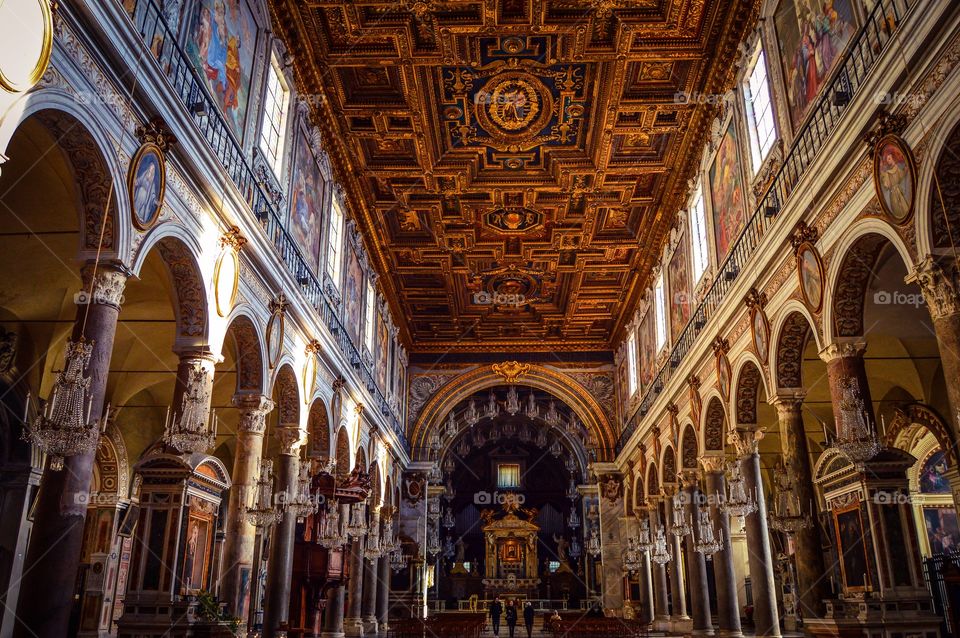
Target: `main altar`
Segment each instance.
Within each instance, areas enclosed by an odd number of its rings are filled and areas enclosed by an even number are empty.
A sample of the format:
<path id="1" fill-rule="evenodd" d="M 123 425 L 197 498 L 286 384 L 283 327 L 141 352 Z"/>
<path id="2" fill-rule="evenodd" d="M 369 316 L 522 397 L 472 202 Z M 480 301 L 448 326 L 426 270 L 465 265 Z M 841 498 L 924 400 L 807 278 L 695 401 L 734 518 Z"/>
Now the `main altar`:
<path id="1" fill-rule="evenodd" d="M 483 581 L 486 596 L 506 595 L 536 598 L 540 580 L 537 575 L 538 565 L 537 538 L 540 527 L 532 522 L 537 513 L 536 509 L 521 509 L 516 499 L 507 499 L 503 506 L 505 513 L 500 519 L 493 510 L 484 510 L 481 514 L 484 524 L 482 528 L 485 540 L 485 569 Z M 518 512 L 525 517 L 518 516 Z"/>

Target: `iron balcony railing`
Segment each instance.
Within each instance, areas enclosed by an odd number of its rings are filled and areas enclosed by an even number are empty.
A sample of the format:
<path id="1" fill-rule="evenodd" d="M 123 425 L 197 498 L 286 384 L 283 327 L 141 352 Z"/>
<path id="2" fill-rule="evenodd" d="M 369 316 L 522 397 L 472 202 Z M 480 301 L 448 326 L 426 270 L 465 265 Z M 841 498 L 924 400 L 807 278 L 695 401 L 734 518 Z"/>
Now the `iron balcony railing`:
<path id="1" fill-rule="evenodd" d="M 674 370 L 692 349 L 703 332 L 708 321 L 716 312 L 759 245 L 761 240 L 806 170 L 830 137 L 854 96 L 858 93 L 876 62 L 892 38 L 896 29 L 915 0 L 878 0 L 863 25 L 853 37 L 829 85 L 821 94 L 815 106 L 798 133 L 786 155 L 783 163 L 727 256 L 719 267 L 715 278 L 673 346 L 669 356 L 654 378 L 640 401 L 639 418 L 633 418 L 621 433 L 616 450 L 620 452 L 669 380 Z"/>
<path id="2" fill-rule="evenodd" d="M 324 293 L 321 282 L 305 260 L 301 251 L 284 227 L 279 210 L 256 175 L 247 157 L 187 56 L 154 0 L 138 0 L 133 16 L 135 26 L 194 123 L 250 207 L 283 263 L 298 284 L 301 292 L 329 329 L 341 351 L 359 374 L 381 413 L 391 424 L 393 431 L 409 455 L 410 449 L 402 422 L 381 391 L 373 375 L 342 323 L 338 313 Z"/>

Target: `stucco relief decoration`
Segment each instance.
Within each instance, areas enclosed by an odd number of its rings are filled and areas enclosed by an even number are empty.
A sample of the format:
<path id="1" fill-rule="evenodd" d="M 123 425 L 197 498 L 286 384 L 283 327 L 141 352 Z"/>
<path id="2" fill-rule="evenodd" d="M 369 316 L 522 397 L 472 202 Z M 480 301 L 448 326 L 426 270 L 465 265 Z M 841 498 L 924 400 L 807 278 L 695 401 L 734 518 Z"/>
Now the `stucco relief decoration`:
<path id="1" fill-rule="evenodd" d="M 178 327 L 181 336 L 194 337 L 203 335 L 207 325 L 206 302 L 204 286 L 192 255 L 184 244 L 178 241 L 165 239 L 158 243 L 157 249 L 167 266 L 173 279 L 175 291 L 177 295 L 179 316 Z"/>
<path id="2" fill-rule="evenodd" d="M 843 337 L 861 336 L 864 330 L 863 317 L 866 291 L 874 272 L 874 268 L 881 251 L 887 240 L 879 235 L 868 235 L 858 240 L 847 252 L 843 259 L 833 301 L 834 307 L 834 326 L 837 335 Z"/>
<path id="3" fill-rule="evenodd" d="M 695 423 L 699 423 L 702 407 L 702 399 L 700 393 L 700 388 L 701 382 L 699 377 L 695 374 L 691 374 L 687 379 L 688 396 L 692 418 Z"/>
<path id="4" fill-rule="evenodd" d="M 248 317 L 240 316 L 232 323 L 230 329 L 236 348 L 238 388 L 242 390 L 253 391 L 262 391 L 263 387 L 262 372 L 262 359 L 260 345 L 255 328 Z"/>
<path id="5" fill-rule="evenodd" d="M 725 414 L 722 406 L 719 401 L 713 399 L 708 406 L 705 422 L 705 448 L 712 451 L 719 450 L 723 450 Z"/>
<path id="6" fill-rule="evenodd" d="M 797 388 L 802 386 L 801 369 L 803 357 L 803 352 L 810 329 L 808 322 L 802 314 L 795 311 L 785 322 L 781 330 L 776 353 L 776 380 L 778 387 Z"/>
<path id="7" fill-rule="evenodd" d="M 506 383 L 515 383 L 523 376 L 529 372 L 530 368 L 530 364 L 523 364 L 516 361 L 508 361 L 500 364 L 492 364 L 491 369 L 494 373 L 502 377 Z"/>
<path id="8" fill-rule="evenodd" d="M 424 495 L 426 480 L 424 474 L 417 472 L 405 474 L 402 479 L 403 491 L 403 498 L 412 506 L 417 505 Z"/>
<path id="9" fill-rule="evenodd" d="M 601 487 L 603 495 L 610 503 L 616 503 L 622 497 L 622 482 L 620 477 L 612 474 L 605 476 L 601 484 Z"/>

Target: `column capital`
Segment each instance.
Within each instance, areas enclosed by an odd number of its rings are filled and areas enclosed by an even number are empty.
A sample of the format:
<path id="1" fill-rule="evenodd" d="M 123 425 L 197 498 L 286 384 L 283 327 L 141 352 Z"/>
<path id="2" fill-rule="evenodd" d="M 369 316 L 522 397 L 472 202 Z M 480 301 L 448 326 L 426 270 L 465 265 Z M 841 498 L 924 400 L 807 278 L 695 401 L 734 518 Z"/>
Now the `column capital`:
<path id="1" fill-rule="evenodd" d="M 788 414 L 799 413 L 807 393 L 805 389 L 801 388 L 778 388 L 775 394 L 770 398 L 769 403 L 773 405 L 777 410 L 780 417 L 782 418 Z"/>
<path id="2" fill-rule="evenodd" d="M 286 425 L 282 424 L 274 430 L 281 447 L 280 454 L 290 456 L 299 456 L 299 449 L 304 443 L 302 433 L 298 425 L 294 424 Z"/>
<path id="3" fill-rule="evenodd" d="M 122 263 L 110 261 L 112 262 L 87 262 L 81 270 L 82 288 L 75 296 L 76 305 L 96 304 L 111 306 L 117 309 L 121 308 L 126 282 L 131 273 Z"/>
<path id="4" fill-rule="evenodd" d="M 927 255 L 925 259 L 921 261 L 907 278 L 907 282 L 916 282 L 920 287 L 932 318 L 938 319 L 960 313 L 960 270 L 956 263 L 941 263 L 932 255 Z"/>
<path id="5" fill-rule="evenodd" d="M 266 425 L 265 420 L 267 415 L 274 409 L 275 405 L 271 399 L 263 395 L 258 394 L 236 393 L 232 399 L 232 403 L 240 410 L 240 418 L 237 431 L 254 434 L 263 434 Z"/>
<path id="6" fill-rule="evenodd" d="M 743 459 L 758 453 L 759 449 L 759 443 L 762 439 L 765 433 L 766 428 L 753 426 L 742 426 L 736 429 L 730 429 L 727 434 L 728 442 L 732 444 L 736 450 L 738 459 Z"/>
<path id="7" fill-rule="evenodd" d="M 859 338 L 837 338 L 833 343 L 829 344 L 820 351 L 819 356 L 825 363 L 829 363 L 837 359 L 844 358 L 849 358 L 862 357 L 866 348 L 866 341 Z"/>
<path id="8" fill-rule="evenodd" d="M 699 489 L 699 480 L 700 478 L 698 469 L 691 469 L 690 468 L 681 470 L 680 474 L 682 489 L 691 489 L 695 488 Z"/>
<path id="9" fill-rule="evenodd" d="M 709 474 L 716 473 L 723 473 L 725 469 L 725 459 L 724 454 L 713 454 L 701 456 L 698 460 L 703 467 L 705 472 Z"/>

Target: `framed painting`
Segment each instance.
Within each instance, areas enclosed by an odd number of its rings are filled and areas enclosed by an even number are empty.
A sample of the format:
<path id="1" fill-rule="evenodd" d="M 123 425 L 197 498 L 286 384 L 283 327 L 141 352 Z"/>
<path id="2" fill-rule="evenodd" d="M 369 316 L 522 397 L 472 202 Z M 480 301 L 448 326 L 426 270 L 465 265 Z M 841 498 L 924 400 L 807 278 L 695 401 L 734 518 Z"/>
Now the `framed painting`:
<path id="1" fill-rule="evenodd" d="M 864 531 L 859 501 L 851 506 L 833 511 L 834 522 L 838 546 L 838 554 L 840 558 L 841 575 L 846 589 L 852 591 L 863 591 L 868 587 L 870 582 L 868 560 L 863 536 Z"/>
<path id="2" fill-rule="evenodd" d="M 670 298 L 669 309 L 669 316 L 671 335 L 675 341 L 689 320 L 691 315 L 692 298 L 688 254 L 688 246 L 685 235 L 681 235 L 680 239 L 668 265 L 668 281 Z"/>
<path id="3" fill-rule="evenodd" d="M 951 552 L 960 548 L 960 527 L 956 510 L 952 507 L 928 507 L 923 507 L 923 516 L 931 554 L 935 555 Z"/>
<path id="4" fill-rule="evenodd" d="M 797 269 L 801 293 L 804 301 L 812 312 L 819 313 L 822 308 L 823 300 L 823 293 L 824 271 L 822 261 L 816 248 L 809 242 L 803 242 L 796 251 Z"/>
<path id="5" fill-rule="evenodd" d="M 732 379 L 732 369 L 729 359 L 726 354 L 721 353 L 717 355 L 715 361 L 718 383 L 718 388 L 724 400 L 728 400 L 730 396 L 731 383 Z"/>
<path id="6" fill-rule="evenodd" d="M 852 0 L 830 0 L 823 2 L 808 0 L 781 0 L 775 11 L 774 20 L 779 46 L 790 117 L 795 130 L 799 127 L 814 102 L 826 84 L 856 30 L 856 21 Z"/>
<path id="7" fill-rule="evenodd" d="M 356 249 L 348 240 L 345 255 L 346 264 L 343 302 L 344 308 L 344 320 L 348 332 L 355 343 L 359 343 L 362 321 L 362 307 L 364 284 L 364 272 Z"/>
<path id="8" fill-rule="evenodd" d="M 324 196 L 326 188 L 319 166 L 305 131 L 299 126 L 295 144 L 293 167 L 289 189 L 289 199 L 288 228 L 291 236 L 298 245 L 310 268 L 316 273 L 319 269 Z"/>
<path id="9" fill-rule="evenodd" d="M 159 146 L 148 141 L 139 148 L 130 163 L 127 179 L 127 185 L 133 223 L 141 231 L 149 230 L 158 220 L 164 198 L 165 188 L 165 162 L 163 153 Z"/>
<path id="10" fill-rule="evenodd" d="M 769 322 L 764 311 L 755 305 L 751 310 L 751 333 L 753 346 L 758 358 L 765 364 L 767 363 L 769 354 L 770 330 Z"/>
<path id="11" fill-rule="evenodd" d="M 918 480 L 920 492 L 926 494 L 951 494 L 951 489 L 950 482 L 946 475 L 948 467 L 944 451 L 938 449 L 929 455 L 925 460 L 920 470 Z"/>
<path id="12" fill-rule="evenodd" d="M 714 233 L 718 263 L 722 263 L 746 224 L 746 209 L 741 177 L 741 166 L 739 158 L 739 141 L 733 117 L 730 121 L 718 147 L 709 172 L 710 190 L 714 229 Z"/>
<path id="13" fill-rule="evenodd" d="M 880 205 L 885 214 L 898 224 L 903 224 L 910 220 L 914 211 L 916 184 L 916 169 L 915 162 L 911 149 L 903 139 L 896 135 L 886 135 L 879 140 L 875 146 L 873 164 L 873 176 L 875 188 Z"/>
<path id="14" fill-rule="evenodd" d="M 187 533 L 185 541 L 181 586 L 184 593 L 193 593 L 206 588 L 206 577 L 209 561 L 212 536 L 212 519 L 207 516 L 191 512 L 188 519 L 187 528 Z"/>
<path id="15" fill-rule="evenodd" d="M 186 21 L 186 54 L 194 66 L 237 140 L 242 142 L 249 103 L 251 80 L 257 48 L 258 28 L 252 11 L 247 0 L 195 0 Z"/>
<path id="16" fill-rule="evenodd" d="M 377 312 L 376 331 L 376 377 L 378 386 L 386 393 L 388 356 L 389 352 L 389 335 L 386 322 L 381 314 Z"/>
<path id="17" fill-rule="evenodd" d="M 268 365 L 272 369 L 276 366 L 281 352 L 283 343 L 285 326 L 284 312 L 274 312 L 269 321 L 267 328 L 267 337 L 266 335 Z"/>
<path id="18" fill-rule="evenodd" d="M 641 389 L 641 393 L 645 392 L 652 382 L 656 371 L 655 331 L 653 312 L 649 310 L 640 325 L 639 331 L 640 367 L 639 374 Z"/>

